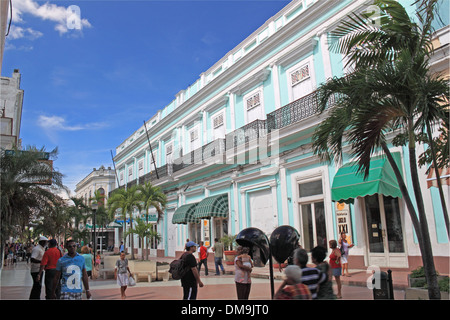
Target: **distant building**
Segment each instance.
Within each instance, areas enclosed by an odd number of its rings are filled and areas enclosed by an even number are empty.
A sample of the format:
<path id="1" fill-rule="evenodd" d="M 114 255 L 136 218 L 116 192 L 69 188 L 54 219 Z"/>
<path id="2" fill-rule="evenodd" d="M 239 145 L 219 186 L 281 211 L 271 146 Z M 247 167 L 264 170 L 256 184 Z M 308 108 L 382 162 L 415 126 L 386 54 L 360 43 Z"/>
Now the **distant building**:
<path id="1" fill-rule="evenodd" d="M 1 77 L 0 80 L 0 137 L 0 147 L 6 149 L 11 149 L 16 145 L 20 150 L 21 146 L 20 131 L 23 104 L 24 90 L 20 88 L 21 75 L 18 69 L 15 69 L 13 73 L 12 77 Z"/>
<path id="2" fill-rule="evenodd" d="M 99 169 L 94 168 L 92 172 L 87 175 L 84 179 L 77 183 L 75 190 L 75 197 L 83 199 L 85 205 L 90 205 L 90 199 L 94 197 L 94 193 L 98 191 L 105 196 L 105 205 L 107 200 L 109 192 L 114 189 L 115 179 L 115 171 L 110 167 L 106 168 L 102 165 Z M 105 249 L 114 244 L 114 229 L 111 227 L 103 228 L 97 221 L 96 225 L 97 241 L 97 248 L 101 248 L 102 245 L 104 250 Z M 89 219 L 85 226 L 93 231 L 93 223 L 92 219 Z"/>
<path id="3" fill-rule="evenodd" d="M 7 31 L 8 22 L 9 4 L 10 0 L 0 0 L 0 53 L 0 74 L 1 76 L 2 64 L 3 56 L 5 44 L 5 40 Z"/>

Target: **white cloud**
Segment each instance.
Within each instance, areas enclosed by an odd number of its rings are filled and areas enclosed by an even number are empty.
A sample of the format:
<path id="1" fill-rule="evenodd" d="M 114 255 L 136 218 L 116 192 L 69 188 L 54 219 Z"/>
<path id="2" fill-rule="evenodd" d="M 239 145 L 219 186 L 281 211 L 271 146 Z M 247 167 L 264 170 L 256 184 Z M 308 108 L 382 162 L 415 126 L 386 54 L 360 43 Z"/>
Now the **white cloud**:
<path id="1" fill-rule="evenodd" d="M 82 18 L 82 17 L 72 13 L 67 7 L 61 6 L 47 2 L 41 5 L 39 5 L 35 0 L 12 0 L 13 13 L 12 18 L 13 23 L 17 23 L 21 24 L 25 23 L 23 16 L 29 14 L 41 19 L 50 21 L 56 23 L 55 30 L 59 32 L 61 36 L 66 33 L 71 29 L 75 29 L 80 31 L 84 28 L 88 28 L 92 26 L 87 19 Z"/>
<path id="2" fill-rule="evenodd" d="M 43 35 L 41 32 L 34 30 L 30 28 L 24 28 L 12 25 L 10 31 L 9 36 L 12 39 L 27 38 L 31 40 L 37 39 Z"/>
<path id="3" fill-rule="evenodd" d="M 51 116 L 39 115 L 37 122 L 38 126 L 39 126 L 45 130 L 60 131 L 77 131 L 89 129 L 99 129 L 105 127 L 107 124 L 99 122 L 97 123 L 91 123 L 80 125 L 69 125 L 63 117 L 57 116 Z"/>

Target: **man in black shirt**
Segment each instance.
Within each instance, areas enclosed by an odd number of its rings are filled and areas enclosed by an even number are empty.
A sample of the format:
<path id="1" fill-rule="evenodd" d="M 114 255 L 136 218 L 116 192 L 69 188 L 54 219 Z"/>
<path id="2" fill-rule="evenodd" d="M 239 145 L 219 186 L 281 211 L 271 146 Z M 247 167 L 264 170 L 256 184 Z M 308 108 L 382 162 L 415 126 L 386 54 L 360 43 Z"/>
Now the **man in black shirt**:
<path id="1" fill-rule="evenodd" d="M 186 264 L 189 268 L 188 272 L 181 278 L 181 284 L 183 288 L 183 300 L 196 300 L 198 286 L 203 287 L 203 284 L 200 277 L 197 267 L 197 262 L 193 254 L 196 250 L 197 244 L 192 241 L 186 242 L 186 251 L 183 255 L 183 258 Z"/>

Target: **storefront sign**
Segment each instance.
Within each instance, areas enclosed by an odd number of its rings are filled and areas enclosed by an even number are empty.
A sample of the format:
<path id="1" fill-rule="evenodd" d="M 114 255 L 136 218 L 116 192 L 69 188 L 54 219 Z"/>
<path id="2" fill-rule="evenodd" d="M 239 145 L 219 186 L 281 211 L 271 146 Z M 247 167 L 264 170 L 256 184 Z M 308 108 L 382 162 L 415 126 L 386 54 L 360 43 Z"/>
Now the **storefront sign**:
<path id="1" fill-rule="evenodd" d="M 339 235 L 343 232 L 344 232 L 350 237 L 351 237 L 350 210 L 349 205 L 345 203 L 336 202 L 336 212 L 338 231 Z"/>

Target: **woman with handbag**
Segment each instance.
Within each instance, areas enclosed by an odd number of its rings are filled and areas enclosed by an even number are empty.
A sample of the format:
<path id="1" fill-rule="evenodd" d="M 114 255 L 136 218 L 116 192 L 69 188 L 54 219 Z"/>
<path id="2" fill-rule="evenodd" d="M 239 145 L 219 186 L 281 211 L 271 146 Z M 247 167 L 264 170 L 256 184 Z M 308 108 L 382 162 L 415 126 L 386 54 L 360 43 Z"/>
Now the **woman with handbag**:
<path id="1" fill-rule="evenodd" d="M 337 241 L 335 240 L 330 240 L 329 243 L 330 248 L 332 251 L 329 257 L 329 266 L 330 264 L 332 270 L 332 274 L 335 278 L 337 285 L 338 294 L 337 292 L 337 298 L 340 299 L 342 298 L 341 292 L 341 288 L 342 286 L 340 278 L 342 270 L 342 267 L 340 259 L 341 259 L 341 254 L 340 250 L 337 246 Z"/>
<path id="2" fill-rule="evenodd" d="M 116 261 L 115 271 L 114 273 L 114 277 L 117 281 L 117 283 L 120 287 L 121 295 L 122 299 L 126 299 L 125 291 L 130 284 L 129 279 L 130 276 L 133 281 L 132 274 L 128 266 L 128 261 L 125 257 L 125 253 L 121 251 L 120 258 L 120 259 Z M 129 277 L 128 275 L 129 272 Z"/>

